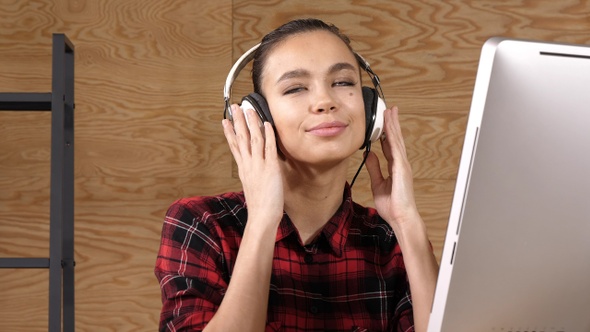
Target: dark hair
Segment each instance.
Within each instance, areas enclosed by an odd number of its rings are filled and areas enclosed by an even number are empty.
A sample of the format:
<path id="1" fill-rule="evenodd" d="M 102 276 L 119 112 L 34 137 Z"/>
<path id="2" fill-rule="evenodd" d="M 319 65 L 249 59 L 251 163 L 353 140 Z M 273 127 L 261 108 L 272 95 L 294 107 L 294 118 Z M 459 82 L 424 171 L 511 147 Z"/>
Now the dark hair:
<path id="1" fill-rule="evenodd" d="M 297 19 L 286 23 L 264 36 L 259 46 L 254 55 L 252 71 L 252 79 L 254 88 L 254 92 L 263 95 L 261 87 L 262 74 L 269 52 L 276 46 L 288 38 L 295 35 L 307 32 L 311 32 L 321 30 L 330 32 L 341 39 L 345 43 L 352 53 L 353 51 L 350 45 L 350 39 L 339 30 L 335 25 L 326 23 L 322 20 L 311 18 L 304 19 Z"/>

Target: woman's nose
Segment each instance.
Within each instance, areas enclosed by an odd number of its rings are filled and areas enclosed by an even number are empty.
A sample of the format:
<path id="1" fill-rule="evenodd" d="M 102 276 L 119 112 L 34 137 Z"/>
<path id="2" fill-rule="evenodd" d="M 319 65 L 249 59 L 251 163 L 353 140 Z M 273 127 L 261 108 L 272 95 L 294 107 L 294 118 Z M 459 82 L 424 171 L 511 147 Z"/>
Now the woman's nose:
<path id="1" fill-rule="evenodd" d="M 325 88 L 318 88 L 315 95 L 315 101 L 314 112 L 321 112 L 332 111 L 337 109 L 337 105 L 336 100 L 329 89 Z"/>

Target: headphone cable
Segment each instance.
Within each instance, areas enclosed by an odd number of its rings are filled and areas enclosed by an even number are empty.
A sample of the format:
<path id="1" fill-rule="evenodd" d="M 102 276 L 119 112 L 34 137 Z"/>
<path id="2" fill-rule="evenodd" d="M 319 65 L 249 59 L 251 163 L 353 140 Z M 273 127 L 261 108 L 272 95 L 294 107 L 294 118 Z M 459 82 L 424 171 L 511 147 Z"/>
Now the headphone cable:
<path id="1" fill-rule="evenodd" d="M 371 146 L 371 142 L 369 141 L 366 145 L 366 149 L 361 163 L 355 175 L 354 176 L 350 185 L 350 188 L 352 188 L 354 184 L 356 179 L 360 172 L 363 166 L 364 165 L 370 151 Z"/>

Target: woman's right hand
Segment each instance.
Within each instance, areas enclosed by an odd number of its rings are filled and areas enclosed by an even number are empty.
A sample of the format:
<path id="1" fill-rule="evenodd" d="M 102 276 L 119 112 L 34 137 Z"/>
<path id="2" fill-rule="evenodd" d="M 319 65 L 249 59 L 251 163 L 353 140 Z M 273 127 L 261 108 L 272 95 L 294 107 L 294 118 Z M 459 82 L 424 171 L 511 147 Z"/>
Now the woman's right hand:
<path id="1" fill-rule="evenodd" d="M 256 223 L 268 223 L 277 228 L 283 214 L 284 204 L 283 184 L 274 131 L 271 124 L 267 122 L 264 123 L 264 131 L 258 126 L 260 119 L 254 110 L 248 108 L 244 113 L 238 105 L 234 104 L 232 108 L 233 125 L 227 118 L 222 121 L 225 136 L 238 167 L 238 173 L 242 184 L 248 210 L 248 221 Z M 244 116 L 248 116 L 249 128 Z"/>
<path id="2" fill-rule="evenodd" d="M 222 123 L 227 141 L 237 164 L 248 210 L 248 218 L 233 269 L 232 276 L 222 301 L 214 316 L 203 331 L 264 331 L 268 308 L 268 298 L 274 253 L 276 236 L 284 208 L 283 183 L 273 128 L 268 122 L 264 124 L 264 134 L 258 123 L 258 115 L 251 109 L 246 111 L 251 127 L 247 126 L 244 112 L 236 105 L 232 105 L 233 124 L 225 118 Z"/>

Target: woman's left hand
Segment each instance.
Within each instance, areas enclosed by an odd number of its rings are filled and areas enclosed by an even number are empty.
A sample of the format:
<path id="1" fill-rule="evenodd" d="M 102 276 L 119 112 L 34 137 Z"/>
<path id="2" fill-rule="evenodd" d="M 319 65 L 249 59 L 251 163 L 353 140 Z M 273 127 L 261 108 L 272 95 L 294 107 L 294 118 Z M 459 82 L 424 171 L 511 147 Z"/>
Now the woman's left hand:
<path id="1" fill-rule="evenodd" d="M 381 171 L 379 160 L 376 154 L 371 151 L 367 157 L 366 165 L 371 181 L 371 185 L 376 209 L 380 216 L 390 224 L 394 231 L 405 225 L 405 223 L 417 220 L 421 221 L 415 202 L 413 184 L 413 176 L 410 164 L 407 157 L 406 150 L 399 122 L 399 115 L 397 106 L 384 111 L 384 136 L 381 140 L 382 150 L 387 162 L 388 175 L 384 177 Z"/>

